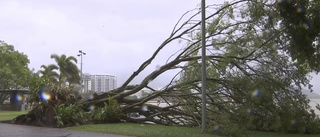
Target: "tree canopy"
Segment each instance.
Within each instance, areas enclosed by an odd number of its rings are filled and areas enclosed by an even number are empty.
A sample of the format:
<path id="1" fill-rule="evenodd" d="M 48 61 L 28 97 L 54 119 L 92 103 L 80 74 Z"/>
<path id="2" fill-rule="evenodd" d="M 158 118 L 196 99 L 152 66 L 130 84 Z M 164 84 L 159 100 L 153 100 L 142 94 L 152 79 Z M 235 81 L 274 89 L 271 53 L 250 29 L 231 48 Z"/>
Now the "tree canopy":
<path id="1" fill-rule="evenodd" d="M 27 88 L 28 86 L 28 79 L 31 73 L 31 72 L 28 67 L 29 61 L 28 57 L 25 54 L 14 49 L 14 46 L 8 44 L 2 41 L 0 41 L 0 89 L 3 90 L 16 89 Z M 3 95 L 0 95 L 1 99 L 0 100 L 0 105 L 4 100 L 6 97 L 7 99 L 7 95 L 1 94 Z"/>
<path id="2" fill-rule="evenodd" d="M 285 28 L 284 32 L 285 32 L 287 39 L 282 40 L 288 40 L 290 46 L 286 47 L 291 56 L 293 60 L 297 60 L 301 64 L 307 63 L 311 69 L 318 71 L 320 70 L 320 44 L 320 1 L 314 0 L 282 0 L 278 2 L 276 7 L 279 15 L 280 15 L 281 27 Z"/>
<path id="3" fill-rule="evenodd" d="M 63 82 L 66 81 L 70 83 L 68 84 L 79 84 L 80 82 L 80 73 L 78 68 L 76 64 L 77 63 L 77 59 L 75 57 L 71 56 L 68 57 L 64 54 L 63 54 L 60 56 L 56 54 L 52 54 L 51 57 L 53 59 L 56 61 L 57 65 L 51 65 L 56 67 L 54 68 L 58 68 L 59 72 L 59 82 Z"/>
<path id="4" fill-rule="evenodd" d="M 46 65 L 42 65 L 41 68 L 43 68 L 43 70 L 39 70 L 38 73 L 39 74 L 43 77 L 47 77 L 50 78 L 53 83 L 57 83 L 59 78 L 59 74 L 53 70 L 57 70 L 59 68 L 55 65 L 52 64 L 47 66 Z"/>

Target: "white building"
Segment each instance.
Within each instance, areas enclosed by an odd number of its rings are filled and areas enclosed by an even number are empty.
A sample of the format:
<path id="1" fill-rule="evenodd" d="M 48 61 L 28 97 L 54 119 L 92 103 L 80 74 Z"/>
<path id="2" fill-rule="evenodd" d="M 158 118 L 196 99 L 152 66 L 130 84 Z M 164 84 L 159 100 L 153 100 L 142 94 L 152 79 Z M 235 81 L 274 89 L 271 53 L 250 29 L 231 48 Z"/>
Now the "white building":
<path id="1" fill-rule="evenodd" d="M 97 75 L 83 74 L 83 93 L 92 92 L 107 92 L 116 88 L 117 85 L 117 81 L 116 76 L 108 75 Z"/>
<path id="2" fill-rule="evenodd" d="M 83 88 L 82 91 L 83 89 L 82 93 L 86 93 L 87 92 L 92 91 L 91 82 L 91 75 L 87 73 L 86 73 L 84 74 L 83 75 L 83 79 L 82 77 L 83 81 Z"/>
<path id="3" fill-rule="evenodd" d="M 91 75 L 91 90 L 95 92 L 107 92 L 116 88 L 117 82 L 116 82 L 117 80 L 115 76 L 109 75 Z"/>

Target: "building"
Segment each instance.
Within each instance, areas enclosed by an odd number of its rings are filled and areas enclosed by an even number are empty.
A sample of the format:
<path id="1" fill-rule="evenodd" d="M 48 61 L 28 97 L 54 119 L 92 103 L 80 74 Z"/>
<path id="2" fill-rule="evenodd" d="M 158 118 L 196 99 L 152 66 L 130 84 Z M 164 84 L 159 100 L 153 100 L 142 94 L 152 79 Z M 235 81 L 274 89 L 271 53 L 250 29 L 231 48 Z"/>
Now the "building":
<path id="1" fill-rule="evenodd" d="M 91 75 L 87 73 L 86 73 L 82 75 L 83 84 L 83 88 L 82 91 L 83 89 L 82 93 L 84 93 L 92 91 L 91 82 Z"/>
<path id="2" fill-rule="evenodd" d="M 29 90 L 27 89 L 17 89 L 13 90 L 0 90 L 0 94 L 4 95 L 8 95 L 10 97 L 6 100 L 4 100 L 3 104 L 0 104 L 0 111 L 2 110 L 19 111 L 25 111 L 26 109 L 27 98 L 27 94 L 29 94 Z"/>
<path id="3" fill-rule="evenodd" d="M 117 84 L 117 81 L 116 76 L 108 75 L 96 75 L 84 74 L 83 77 L 83 93 L 92 92 L 99 92 L 99 93 L 103 92 L 107 92 L 116 88 Z"/>

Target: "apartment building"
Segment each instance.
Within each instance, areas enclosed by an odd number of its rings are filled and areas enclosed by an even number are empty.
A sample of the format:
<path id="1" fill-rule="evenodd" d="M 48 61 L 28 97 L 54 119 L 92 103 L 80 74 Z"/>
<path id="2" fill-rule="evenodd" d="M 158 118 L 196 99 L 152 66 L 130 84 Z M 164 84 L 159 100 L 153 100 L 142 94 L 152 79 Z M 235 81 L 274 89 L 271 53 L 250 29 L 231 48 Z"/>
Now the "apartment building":
<path id="1" fill-rule="evenodd" d="M 87 73 L 86 73 L 82 75 L 82 79 L 83 83 L 82 82 L 83 88 L 82 89 L 82 93 L 84 93 L 92 91 L 91 83 L 92 79 L 91 81 L 91 75 Z"/>
<path id="2" fill-rule="evenodd" d="M 94 92 L 99 92 L 99 93 L 103 92 L 107 92 L 116 88 L 117 84 L 117 80 L 116 76 L 108 75 L 96 75 L 84 74 L 83 77 L 83 93 L 86 93 L 91 91 Z"/>

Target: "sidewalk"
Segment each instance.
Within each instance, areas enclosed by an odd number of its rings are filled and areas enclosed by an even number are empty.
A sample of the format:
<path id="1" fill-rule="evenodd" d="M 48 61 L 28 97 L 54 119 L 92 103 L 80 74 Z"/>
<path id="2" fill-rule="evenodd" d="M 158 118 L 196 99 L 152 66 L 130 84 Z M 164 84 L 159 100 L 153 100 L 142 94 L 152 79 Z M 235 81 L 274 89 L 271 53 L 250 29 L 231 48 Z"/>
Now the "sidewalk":
<path id="1" fill-rule="evenodd" d="M 31 126 L 27 126 L 10 124 L 6 124 L 0 123 L 0 137 L 128 137 L 126 136 L 117 135 L 107 134 L 98 133 L 86 132 L 69 130 L 54 128 L 39 127 Z"/>

